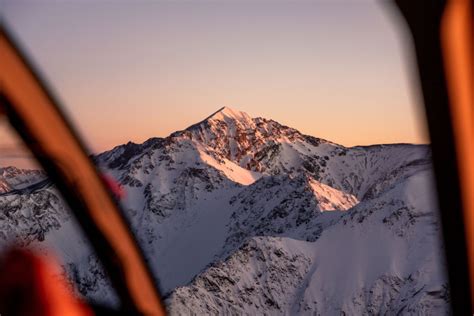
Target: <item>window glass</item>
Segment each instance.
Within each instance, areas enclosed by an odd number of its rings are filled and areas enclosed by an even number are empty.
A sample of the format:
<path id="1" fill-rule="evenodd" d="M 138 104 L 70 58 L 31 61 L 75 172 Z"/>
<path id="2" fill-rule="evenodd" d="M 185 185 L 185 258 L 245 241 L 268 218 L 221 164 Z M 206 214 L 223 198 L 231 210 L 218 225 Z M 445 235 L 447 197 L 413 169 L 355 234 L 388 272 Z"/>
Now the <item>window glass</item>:
<path id="1" fill-rule="evenodd" d="M 449 312 L 449 295 L 428 137 L 419 96 L 406 50 L 409 46 L 405 29 L 388 7 L 374 1 L 323 2 L 319 1 L 264 1 L 52 2 L 7 1 L 4 7 L 6 21 L 49 80 L 88 145 L 92 158 L 102 172 L 121 185 L 124 193 L 120 201 L 156 278 L 171 314 L 221 314 L 390 313 L 443 314 Z M 94 281 L 87 284 L 86 297 L 108 299 L 108 293 L 89 258 L 71 260 Z M 44 235 L 57 237 L 59 246 L 63 241 L 56 231 Z"/>

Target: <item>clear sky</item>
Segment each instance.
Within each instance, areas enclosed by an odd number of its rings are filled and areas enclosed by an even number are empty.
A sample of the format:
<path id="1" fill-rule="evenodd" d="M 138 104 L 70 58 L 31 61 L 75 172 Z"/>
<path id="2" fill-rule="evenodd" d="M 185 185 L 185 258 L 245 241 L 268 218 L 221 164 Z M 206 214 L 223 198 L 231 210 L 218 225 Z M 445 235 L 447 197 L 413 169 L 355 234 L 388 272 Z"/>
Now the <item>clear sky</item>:
<path id="1" fill-rule="evenodd" d="M 403 29 L 383 4 L 372 1 L 137 1 L 39 1 L 3 0 L 1 9 L 6 21 L 40 67 L 94 151 L 101 151 L 131 140 L 139 143 L 152 136 L 165 136 L 199 121 L 222 106 L 227 106 L 247 112 L 252 116 L 271 118 L 308 134 L 328 139 L 346 145 L 403 142 L 428 143 L 423 114 L 420 108 L 418 92 L 413 88 L 412 67 L 405 49 Z"/>

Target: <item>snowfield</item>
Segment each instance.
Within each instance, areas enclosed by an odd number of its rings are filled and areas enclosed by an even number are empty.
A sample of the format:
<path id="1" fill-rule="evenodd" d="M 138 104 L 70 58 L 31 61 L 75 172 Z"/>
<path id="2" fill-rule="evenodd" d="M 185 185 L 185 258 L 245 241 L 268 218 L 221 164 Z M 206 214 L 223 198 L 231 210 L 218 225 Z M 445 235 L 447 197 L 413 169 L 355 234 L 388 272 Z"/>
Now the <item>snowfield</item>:
<path id="1" fill-rule="evenodd" d="M 450 313 L 449 287 L 446 276 L 440 225 L 434 190 L 429 146 L 402 144 L 347 147 L 307 135 L 268 119 L 251 118 L 248 114 L 224 107 L 201 122 L 163 138 L 152 138 L 142 144 L 127 143 L 95 156 L 94 160 L 103 171 L 119 181 L 126 192 L 123 207 L 160 283 L 161 290 L 171 315 L 243 314 L 250 315 L 329 315 L 389 314 L 442 315 Z M 0 243 L 4 246 L 14 241 L 44 251 L 53 248 L 61 257 L 66 274 L 75 283 L 78 293 L 92 300 L 115 305 L 117 301 L 97 260 L 52 184 L 39 172 L 8 169 L 0 179 Z"/>

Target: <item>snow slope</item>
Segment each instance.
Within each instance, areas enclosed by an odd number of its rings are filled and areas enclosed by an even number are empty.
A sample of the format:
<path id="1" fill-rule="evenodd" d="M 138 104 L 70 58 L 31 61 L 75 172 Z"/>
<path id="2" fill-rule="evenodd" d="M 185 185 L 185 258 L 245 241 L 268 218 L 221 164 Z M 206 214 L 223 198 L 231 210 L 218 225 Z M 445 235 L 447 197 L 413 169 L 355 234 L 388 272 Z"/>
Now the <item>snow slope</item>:
<path id="1" fill-rule="evenodd" d="M 373 200 L 361 203 L 341 216 L 334 222 L 324 228 L 319 238 L 311 243 L 305 235 L 299 235 L 292 230 L 280 232 L 279 237 L 274 234 L 263 234 L 246 239 L 228 256 L 197 276 L 190 285 L 178 288 L 168 300 L 172 314 L 205 314 L 212 313 L 251 314 L 310 314 L 333 315 L 347 314 L 351 315 L 368 314 L 418 314 L 435 315 L 449 313 L 449 294 L 442 261 L 442 248 L 439 239 L 440 228 L 431 198 L 431 172 L 421 171 L 414 176 L 402 182 Z"/>

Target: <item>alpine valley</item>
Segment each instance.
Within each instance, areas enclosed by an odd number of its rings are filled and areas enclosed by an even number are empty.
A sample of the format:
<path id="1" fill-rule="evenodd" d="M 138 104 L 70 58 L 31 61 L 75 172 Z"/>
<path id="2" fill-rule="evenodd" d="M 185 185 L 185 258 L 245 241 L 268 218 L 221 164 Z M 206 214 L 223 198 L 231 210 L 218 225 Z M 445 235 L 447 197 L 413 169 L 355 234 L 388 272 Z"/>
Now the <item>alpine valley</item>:
<path id="1" fill-rule="evenodd" d="M 269 119 L 251 117 L 245 113 L 224 107 L 201 122 L 163 138 L 152 138 L 141 144 L 128 143 L 92 157 L 102 172 L 116 179 L 124 188 L 123 208 L 156 276 L 171 315 L 393 315 L 403 314 L 442 315 L 450 313 L 449 287 L 445 273 L 444 253 L 435 195 L 429 145 L 399 144 L 347 147 L 307 135 Z M 94 254 L 55 188 L 42 172 L 8 167 L 0 169 L 0 244 L 4 247 L 12 242 L 44 251 L 51 249 L 61 258 L 64 271 L 81 295 L 96 301 L 117 304 L 116 298 Z"/>

